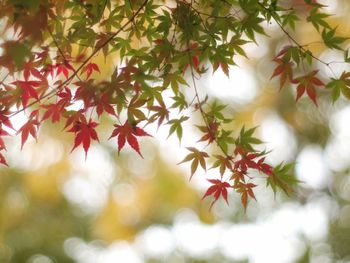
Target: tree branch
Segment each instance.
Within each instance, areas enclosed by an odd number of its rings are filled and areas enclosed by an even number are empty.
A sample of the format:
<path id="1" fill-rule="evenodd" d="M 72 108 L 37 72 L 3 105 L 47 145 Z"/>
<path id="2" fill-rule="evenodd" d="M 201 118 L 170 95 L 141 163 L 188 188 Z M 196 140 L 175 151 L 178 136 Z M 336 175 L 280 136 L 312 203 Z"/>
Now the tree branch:
<path id="1" fill-rule="evenodd" d="M 8 116 L 8 118 L 10 118 L 24 111 L 28 108 L 34 105 L 40 101 L 40 100 L 54 96 L 57 91 L 58 91 L 73 79 L 90 60 L 105 46 L 111 41 L 127 27 L 136 17 L 146 5 L 147 4 L 149 0 L 145 0 L 142 4 L 137 10 L 124 25 L 123 25 L 114 33 L 103 43 L 99 46 L 95 48 L 95 49 L 77 69 L 63 82 L 55 88 L 43 96 L 38 100 L 36 100 L 19 110 L 15 112 Z"/>

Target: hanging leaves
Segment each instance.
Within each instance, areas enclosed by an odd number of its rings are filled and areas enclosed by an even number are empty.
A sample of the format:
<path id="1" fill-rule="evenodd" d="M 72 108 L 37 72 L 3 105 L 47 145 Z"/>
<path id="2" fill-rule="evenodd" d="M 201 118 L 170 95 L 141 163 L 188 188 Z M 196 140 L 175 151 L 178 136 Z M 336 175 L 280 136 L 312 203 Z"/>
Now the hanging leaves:
<path id="1" fill-rule="evenodd" d="M 67 107 L 71 105 L 72 94 L 69 88 L 65 87 L 65 89 L 64 90 L 57 93 L 57 96 L 61 99 L 56 103 L 49 104 L 45 105 L 41 105 L 42 108 L 47 109 L 42 118 L 42 122 L 49 118 L 51 117 L 51 119 L 52 123 L 59 122 L 61 117 L 65 111 Z"/>
<path id="2" fill-rule="evenodd" d="M 116 116 L 118 116 L 117 115 L 113 107 L 108 101 L 110 98 L 107 96 L 109 95 L 108 93 L 104 93 L 101 97 L 99 101 L 96 106 L 96 112 L 98 115 L 99 118 L 103 112 L 106 112 L 111 115 Z"/>
<path id="3" fill-rule="evenodd" d="M 279 64 L 278 65 L 275 69 L 271 77 L 271 79 L 275 77 L 280 76 L 280 89 L 282 89 L 288 79 L 291 82 L 293 79 L 293 64 L 290 62 L 285 62 L 285 60 L 281 59 L 276 59 L 274 61 Z"/>
<path id="4" fill-rule="evenodd" d="M 112 133 L 109 139 L 113 138 L 114 137 L 118 137 L 118 154 L 124 147 L 126 140 L 130 146 L 143 158 L 142 154 L 141 154 L 137 137 L 148 136 L 152 136 L 146 132 L 142 129 L 136 126 L 132 125 L 127 121 L 122 125 L 114 125 L 115 128 Z"/>
<path id="5" fill-rule="evenodd" d="M 39 119 L 39 112 L 37 109 L 30 114 L 28 121 L 18 130 L 18 133 L 21 133 L 21 140 L 22 138 L 21 145 L 21 149 L 22 149 L 27 140 L 30 134 L 33 138 L 37 139 L 37 130 L 40 124 Z"/>
<path id="6" fill-rule="evenodd" d="M 229 77 L 231 67 L 235 66 L 237 56 L 250 57 L 246 44 L 260 41 L 257 37 L 265 37 L 266 25 L 274 21 L 282 34 L 290 40 L 288 46 L 283 46 L 272 59 L 274 66 L 270 79 L 278 79 L 280 90 L 287 86 L 296 87 L 296 101 L 306 94 L 316 106 L 318 90 L 325 86 L 324 94 L 330 94 L 334 103 L 341 95 L 350 100 L 350 73 L 346 71 L 339 76 L 335 75 L 328 79 L 315 68 L 315 62 L 331 69 L 333 64 L 329 61 L 323 61 L 308 43 L 299 43 L 293 32 L 303 20 L 311 23 L 322 41 L 321 48 L 342 50 L 347 40 L 328 20 L 329 15 L 317 1 L 306 0 L 291 9 L 277 1 L 265 1 L 247 0 L 215 2 L 204 6 L 195 1 L 177 1 L 176 6 L 156 5 L 152 0 L 135 1 L 132 5 L 116 1 L 97 4 L 93 7 L 83 1 L 71 1 L 67 4 L 44 6 L 33 1 L 20 5 L 15 1 L 8 1 L 1 6 L 0 18 L 6 22 L 4 33 L 16 32 L 12 38 L 1 44 L 0 66 L 7 76 L 0 81 L 0 163 L 7 165 L 3 152 L 6 148 L 2 137 L 8 135 L 6 129 L 14 129 L 10 119 L 22 111 L 26 119 L 25 123 L 18 131 L 22 138 L 21 148 L 31 136 L 36 139 L 39 125 L 46 122 L 57 124 L 62 121 L 64 128 L 74 135 L 72 151 L 82 145 L 86 157 L 92 142 L 99 142 L 97 127 L 108 119 L 115 124 L 110 139 L 116 137 L 118 153 L 125 147 L 126 142 L 142 157 L 139 141 L 139 137 L 150 136 L 142 127 L 154 123 L 159 128 L 166 125 L 169 129 L 169 136 L 176 134 L 180 144 L 184 135 L 184 125 L 196 123 L 199 134 L 197 144 L 205 148 L 187 147 L 189 153 L 180 163 L 191 163 L 191 179 L 200 166 L 205 171 L 208 165 L 220 176 L 220 180 L 209 180 L 211 185 L 203 197 L 213 197 L 212 207 L 221 196 L 227 203 L 229 191 L 238 193 L 245 208 L 250 198 L 255 199 L 253 190 L 259 182 L 250 176 L 251 171 L 262 177 L 274 192 L 279 188 L 289 194 L 297 183 L 292 174 L 292 167 L 285 165 L 272 166 L 266 161 L 269 152 L 259 150 L 262 141 L 254 135 L 256 128 L 235 130 L 231 124 L 236 116 L 232 116 L 232 109 L 219 101 L 203 94 L 205 88 L 196 81 L 212 66 L 214 72 L 219 69 Z M 91 78 L 105 68 L 113 65 L 113 72 L 107 79 Z M 96 58 L 101 52 L 107 65 L 102 65 Z M 349 63 L 349 52 L 345 49 L 343 62 Z M 67 17 L 58 14 L 73 14 Z M 232 12 L 239 9 L 239 14 Z"/>
<path id="7" fill-rule="evenodd" d="M 206 163 L 205 158 L 208 158 L 209 156 L 206 152 L 200 151 L 193 147 L 186 147 L 191 153 L 186 156 L 179 164 L 186 162 L 192 161 L 191 166 L 191 175 L 189 181 L 192 178 L 197 169 L 199 164 L 205 171 L 206 169 Z"/>
<path id="8" fill-rule="evenodd" d="M 72 151 L 76 148 L 81 144 L 83 145 L 83 148 L 85 152 L 85 159 L 87 156 L 87 154 L 91 144 L 91 140 L 94 140 L 99 141 L 97 133 L 95 129 L 98 125 L 99 124 L 95 122 L 90 119 L 87 123 L 87 121 L 84 115 L 82 115 L 79 119 L 74 122 L 72 126 L 67 132 L 71 132 L 75 134 L 75 138 L 73 147 L 71 151 Z"/>
<path id="9" fill-rule="evenodd" d="M 214 200 L 212 202 L 210 206 L 210 210 L 212 207 L 219 198 L 221 196 L 223 197 L 227 204 L 228 204 L 228 193 L 227 189 L 231 187 L 231 185 L 227 182 L 223 182 L 219 180 L 215 179 L 209 179 L 208 181 L 213 185 L 208 188 L 202 199 L 203 199 L 209 196 L 213 195 Z"/>
<path id="10" fill-rule="evenodd" d="M 86 73 L 86 79 L 89 79 L 92 73 L 95 71 L 100 73 L 100 71 L 98 65 L 94 63 L 89 63 L 83 68 L 82 73 Z"/>
<path id="11" fill-rule="evenodd" d="M 35 98 L 33 99 L 39 100 L 39 97 L 36 88 L 40 86 L 41 82 L 37 81 L 15 81 L 15 82 L 10 83 L 15 85 L 21 89 L 22 105 L 24 107 L 26 107 L 30 98 Z"/>
<path id="12" fill-rule="evenodd" d="M 316 87 L 321 87 L 325 85 L 321 80 L 317 77 L 316 76 L 318 72 L 316 69 L 308 74 L 297 78 L 296 77 L 295 82 L 297 85 L 297 94 L 296 101 L 298 101 L 305 92 L 306 90 L 307 95 L 313 102 L 317 107 L 317 100 Z"/>
<path id="13" fill-rule="evenodd" d="M 56 64 L 54 67 L 56 69 L 56 73 L 58 77 L 61 74 L 63 74 L 67 79 L 69 75 L 69 71 L 70 71 L 74 72 L 74 68 L 72 66 L 69 61 L 65 60 L 64 62 Z"/>

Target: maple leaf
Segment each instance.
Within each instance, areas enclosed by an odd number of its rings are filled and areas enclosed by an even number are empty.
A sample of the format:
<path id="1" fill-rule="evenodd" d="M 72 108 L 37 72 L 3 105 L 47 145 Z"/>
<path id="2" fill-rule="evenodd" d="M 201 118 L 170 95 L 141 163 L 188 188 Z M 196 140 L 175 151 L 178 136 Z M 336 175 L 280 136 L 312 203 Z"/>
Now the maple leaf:
<path id="1" fill-rule="evenodd" d="M 262 158 L 257 162 L 258 168 L 258 170 L 268 175 L 272 175 L 273 171 L 273 167 L 270 165 L 265 163 L 264 160 L 265 162 L 265 158 L 266 157 Z"/>
<path id="2" fill-rule="evenodd" d="M 225 172 L 226 168 L 230 170 L 232 170 L 233 169 L 232 164 L 232 159 L 234 159 L 230 156 L 214 155 L 217 160 L 216 160 L 211 168 L 211 169 L 214 168 L 219 167 L 219 170 L 222 177 Z"/>
<path id="3" fill-rule="evenodd" d="M 232 187 L 235 188 L 237 192 L 241 194 L 241 202 L 245 209 L 247 208 L 248 198 L 249 197 L 254 198 L 252 199 L 256 200 L 254 193 L 252 189 L 252 188 L 256 187 L 256 185 L 252 183 L 248 183 L 246 184 L 239 182 L 238 182 Z"/>
<path id="4" fill-rule="evenodd" d="M 43 108 L 47 110 L 46 111 L 43 116 L 41 121 L 43 121 L 51 117 L 51 119 L 52 123 L 59 122 L 62 109 L 62 107 L 58 104 L 49 104 L 47 105 L 39 105 Z"/>
<path id="5" fill-rule="evenodd" d="M 43 121 L 51 117 L 52 121 L 52 123 L 59 122 L 61 114 L 65 111 L 65 107 L 71 105 L 71 101 L 72 95 L 70 90 L 66 87 L 65 87 L 64 91 L 57 92 L 57 96 L 62 99 L 60 99 L 57 103 L 45 105 L 40 106 L 48 110 L 44 113 L 44 114 L 41 121 Z"/>
<path id="6" fill-rule="evenodd" d="M 95 84 L 94 86 L 93 81 L 91 78 L 90 80 L 84 81 L 78 81 L 74 83 L 78 88 L 75 93 L 74 98 L 76 100 L 83 100 L 84 104 L 84 108 L 86 109 L 89 107 L 94 105 L 94 101 L 96 100 L 96 94 L 97 90 Z"/>
<path id="7" fill-rule="evenodd" d="M 146 103 L 146 100 L 144 99 L 139 99 L 136 95 L 130 102 L 129 104 L 127 113 L 128 117 L 129 120 L 133 120 L 137 119 L 139 121 L 146 120 L 147 118 L 140 108 Z"/>
<path id="8" fill-rule="evenodd" d="M 39 100 L 39 97 L 35 87 L 39 87 L 41 84 L 41 82 L 37 81 L 15 81 L 10 84 L 14 84 L 22 89 L 22 103 L 23 107 L 26 107 L 29 99 L 32 98 L 36 98 L 34 99 Z"/>
<path id="9" fill-rule="evenodd" d="M 95 130 L 95 129 L 98 125 L 99 124 L 95 122 L 90 119 L 88 123 L 84 115 L 81 115 L 84 117 L 81 117 L 79 121 L 76 121 L 68 132 L 72 132 L 75 133 L 75 138 L 73 147 L 71 151 L 71 152 L 81 144 L 82 144 L 85 152 L 85 160 L 91 143 L 91 140 L 95 140 L 99 142 L 98 136 Z"/>
<path id="10" fill-rule="evenodd" d="M 43 80 L 44 80 L 45 77 L 41 74 L 39 70 L 35 68 L 32 62 L 28 62 L 24 64 L 23 75 L 26 81 L 28 81 L 30 76 L 32 76 L 38 79 Z"/>
<path id="11" fill-rule="evenodd" d="M 186 147 L 191 153 L 186 156 L 182 161 L 177 164 L 179 164 L 190 161 L 192 160 L 191 169 L 191 175 L 189 181 L 192 178 L 198 167 L 198 164 L 200 164 L 203 169 L 206 170 L 206 163 L 205 158 L 208 158 L 209 156 L 206 152 L 200 151 L 193 147 Z"/>
<path id="12" fill-rule="evenodd" d="M 82 121 L 85 117 L 84 115 L 84 111 L 85 110 L 81 109 L 77 111 L 70 111 L 66 112 L 67 114 L 67 116 L 64 116 L 67 118 L 66 123 L 63 129 L 63 130 L 70 126 L 71 125 L 75 123 L 80 121 L 82 118 Z"/>
<path id="13" fill-rule="evenodd" d="M 237 170 L 234 170 L 230 178 L 232 180 L 234 180 L 234 184 L 236 184 L 240 182 L 245 182 L 245 178 L 246 172 L 241 171 Z"/>
<path id="14" fill-rule="evenodd" d="M 158 120 L 158 129 L 165 119 L 168 120 L 169 120 L 169 112 L 165 104 L 164 103 L 160 103 L 160 106 L 153 106 L 148 109 L 155 112 L 149 119 L 149 122 L 154 122 L 157 118 Z"/>
<path id="15" fill-rule="evenodd" d="M 42 50 L 41 52 L 34 52 L 36 61 L 37 62 L 40 64 L 45 64 L 45 60 L 47 59 L 49 52 L 49 48 L 47 47 L 42 47 L 41 46 Z"/>
<path id="16" fill-rule="evenodd" d="M 51 64 L 46 64 L 40 71 L 41 74 L 42 72 L 43 76 L 43 77 L 47 78 L 49 74 L 51 77 L 52 78 L 53 78 L 55 73 L 55 66 Z"/>
<path id="17" fill-rule="evenodd" d="M 280 75 L 280 90 L 282 89 L 288 79 L 291 83 L 293 79 L 293 68 L 292 70 L 293 63 L 291 62 L 286 62 L 286 61 L 282 59 L 277 58 L 273 60 L 279 65 L 275 68 L 275 69 L 271 77 L 269 78 L 271 79 L 279 75 Z"/>
<path id="18" fill-rule="evenodd" d="M 219 126 L 219 123 L 215 121 L 211 121 L 213 122 L 208 123 L 208 126 L 197 126 L 197 127 L 201 132 L 206 133 L 196 142 L 207 141 L 208 141 L 208 145 L 209 144 L 216 140 L 215 139 L 217 135 Z"/>
<path id="19" fill-rule="evenodd" d="M 267 186 L 271 186 L 272 189 L 275 194 L 278 187 L 279 188 L 281 189 L 288 195 L 292 194 L 294 190 L 293 191 L 293 187 L 297 184 L 302 182 L 295 178 L 295 177 L 292 173 L 293 168 L 294 170 L 294 165 L 295 164 L 291 163 L 285 164 L 281 163 L 275 167 L 274 168 L 272 172 L 268 177 L 266 182 Z"/>
<path id="20" fill-rule="evenodd" d="M 211 195 L 213 195 L 214 199 L 211 204 L 210 206 L 210 210 L 212 207 L 219 198 L 221 196 L 223 197 L 227 204 L 228 204 L 228 200 L 227 197 L 228 195 L 227 188 L 230 188 L 231 186 L 228 182 L 224 182 L 217 179 L 209 179 L 208 181 L 213 185 L 208 188 L 206 192 L 202 198 L 203 199 Z"/>
<path id="21" fill-rule="evenodd" d="M 235 169 L 239 169 L 243 172 L 245 173 L 246 172 L 248 168 L 258 169 L 259 167 L 255 161 L 253 160 L 258 156 L 254 153 L 250 153 L 248 154 L 242 155 L 241 159 L 236 161 L 235 164 Z"/>
<path id="22" fill-rule="evenodd" d="M 28 138 L 29 134 L 30 135 L 37 140 L 37 130 L 40 124 L 39 119 L 38 121 L 39 116 L 39 112 L 40 111 L 36 110 L 31 113 L 29 118 L 27 122 L 18 130 L 18 133 L 21 133 L 21 149 L 23 149 L 23 147 Z"/>
<path id="23" fill-rule="evenodd" d="M 69 75 L 69 70 L 73 71 L 72 72 L 76 71 L 74 69 L 69 62 L 70 61 L 65 60 L 64 62 L 60 63 L 59 63 L 54 66 L 57 71 L 56 74 L 58 76 L 62 73 L 67 79 Z"/>
<path id="24" fill-rule="evenodd" d="M 253 135 L 256 129 L 256 127 L 246 130 L 244 126 L 243 126 L 240 132 L 239 136 L 235 141 L 236 147 L 234 151 L 235 154 L 245 155 L 247 152 L 248 151 L 254 152 L 255 151 L 252 145 L 257 144 L 261 144 L 262 142 L 260 139 L 253 137 Z"/>
<path id="25" fill-rule="evenodd" d="M 216 61 L 213 65 L 213 73 L 220 67 L 226 76 L 229 77 L 229 67 L 227 63 L 220 61 Z"/>
<path id="26" fill-rule="evenodd" d="M 306 92 L 308 96 L 313 102 L 318 107 L 317 103 L 316 94 L 316 89 L 315 91 L 316 86 L 320 87 L 325 85 L 321 80 L 316 77 L 316 75 L 318 72 L 318 70 L 315 70 L 308 74 L 295 79 L 295 83 L 298 84 L 297 89 L 297 94 L 296 101 L 298 101 L 302 95 Z"/>
<path id="27" fill-rule="evenodd" d="M 81 74 L 86 73 L 86 79 L 90 79 L 89 78 L 93 72 L 94 71 L 101 73 L 100 72 L 98 65 L 94 63 L 89 63 L 83 68 L 82 72 L 83 73 Z"/>
<path id="28" fill-rule="evenodd" d="M 118 155 L 123 147 L 124 147 L 126 140 L 130 146 L 143 158 L 142 154 L 141 154 L 137 137 L 144 136 L 152 136 L 146 132 L 142 129 L 136 126 L 131 125 L 127 120 L 123 125 L 114 125 L 115 128 L 112 133 L 109 139 L 118 136 Z"/>
<path id="29" fill-rule="evenodd" d="M 101 99 L 99 101 L 96 106 L 96 111 L 98 115 L 99 118 L 100 116 L 103 112 L 104 111 L 114 116 L 117 116 L 113 107 L 108 103 L 108 99 L 109 97 L 108 93 L 103 93 L 105 94 L 101 95 Z"/>

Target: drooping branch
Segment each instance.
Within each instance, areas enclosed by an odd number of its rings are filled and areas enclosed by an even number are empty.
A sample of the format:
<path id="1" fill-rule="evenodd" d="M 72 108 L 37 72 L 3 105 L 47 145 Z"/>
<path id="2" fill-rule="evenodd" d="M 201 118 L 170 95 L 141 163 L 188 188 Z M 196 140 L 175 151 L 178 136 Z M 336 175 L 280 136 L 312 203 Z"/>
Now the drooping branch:
<path id="1" fill-rule="evenodd" d="M 46 94 L 42 96 L 39 100 L 35 100 L 24 107 L 8 116 L 8 119 L 24 111 L 28 108 L 36 104 L 41 100 L 43 99 L 50 98 L 56 94 L 60 89 L 64 87 L 73 80 L 88 62 L 105 46 L 109 43 L 125 29 L 137 16 L 147 4 L 149 0 L 145 0 L 142 4 L 128 20 L 125 24 L 124 24 L 115 32 L 110 35 L 101 45 L 97 46 L 93 52 L 86 58 L 78 68 L 74 70 L 72 74 L 63 82 Z"/>

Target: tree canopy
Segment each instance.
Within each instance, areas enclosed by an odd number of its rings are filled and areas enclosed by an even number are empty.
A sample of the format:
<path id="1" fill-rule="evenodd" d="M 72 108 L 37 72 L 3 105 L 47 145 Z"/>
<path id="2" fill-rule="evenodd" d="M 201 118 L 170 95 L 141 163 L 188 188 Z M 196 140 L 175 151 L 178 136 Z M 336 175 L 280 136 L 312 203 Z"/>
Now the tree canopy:
<path id="1" fill-rule="evenodd" d="M 236 117 L 228 111 L 224 102 L 203 94 L 199 80 L 203 74 L 220 70 L 229 78 L 231 66 L 236 66 L 237 57 L 250 58 L 245 46 L 252 43 L 258 45 L 260 37 L 269 38 L 268 27 L 273 24 L 285 36 L 286 42 L 278 45 L 270 58 L 275 68 L 266 79 L 277 79 L 279 83 L 273 82 L 278 88 L 295 90 L 295 103 L 307 97 L 317 110 L 319 94 L 329 97 L 329 103 L 334 103 L 342 96 L 350 100 L 350 72 L 345 71 L 338 75 L 331 69 L 335 63 L 350 63 L 350 57 L 346 48 L 347 39 L 329 20 L 332 16 L 324 11 L 324 5 L 312 0 L 299 1 L 257 0 L 196 0 L 174 1 L 130 0 L 126 1 L 98 0 L 37 0 L 25 1 L 9 0 L 0 2 L 0 17 L 3 24 L 4 39 L 1 45 L 0 67 L 4 76 L 0 83 L 0 162 L 7 166 L 5 136 L 16 135 L 21 136 L 22 148 L 30 137 L 37 139 L 39 129 L 45 123 L 51 122 L 72 135 L 72 151 L 82 146 L 86 157 L 92 142 L 99 142 L 99 125 L 108 117 L 114 123 L 108 139 L 115 141 L 115 148 L 119 155 L 129 146 L 142 157 L 142 144 L 138 143 L 141 137 L 158 135 L 147 130 L 152 125 L 169 127 L 169 136 L 176 136 L 181 144 L 184 123 L 192 123 L 199 133 L 198 141 L 186 146 L 188 153 L 180 163 L 190 163 L 190 180 L 199 169 L 215 169 L 218 178 L 207 179 L 211 185 L 202 198 L 212 197 L 211 207 L 221 196 L 227 203 L 228 193 L 235 192 L 240 195 L 242 205 L 246 207 L 249 199 L 255 199 L 254 190 L 257 184 L 267 184 L 274 192 L 279 188 L 289 195 L 298 181 L 293 174 L 293 164 L 284 162 L 274 166 L 265 161 L 271 149 L 265 149 L 263 142 L 254 135 L 256 128 L 245 126 L 234 130 L 229 127 Z M 310 23 L 318 35 L 323 48 L 343 52 L 343 61 L 325 61 L 312 48 L 312 43 L 301 43 L 294 35 L 303 21 Z M 12 118 L 20 113 L 26 116 L 26 122 L 17 130 L 12 124 Z M 319 74 L 319 64 L 326 67 L 331 73 L 330 78 Z M 100 79 L 101 70 L 107 66 L 110 73 L 108 78 Z M 103 56 L 104 60 L 97 61 L 97 56 Z"/>

